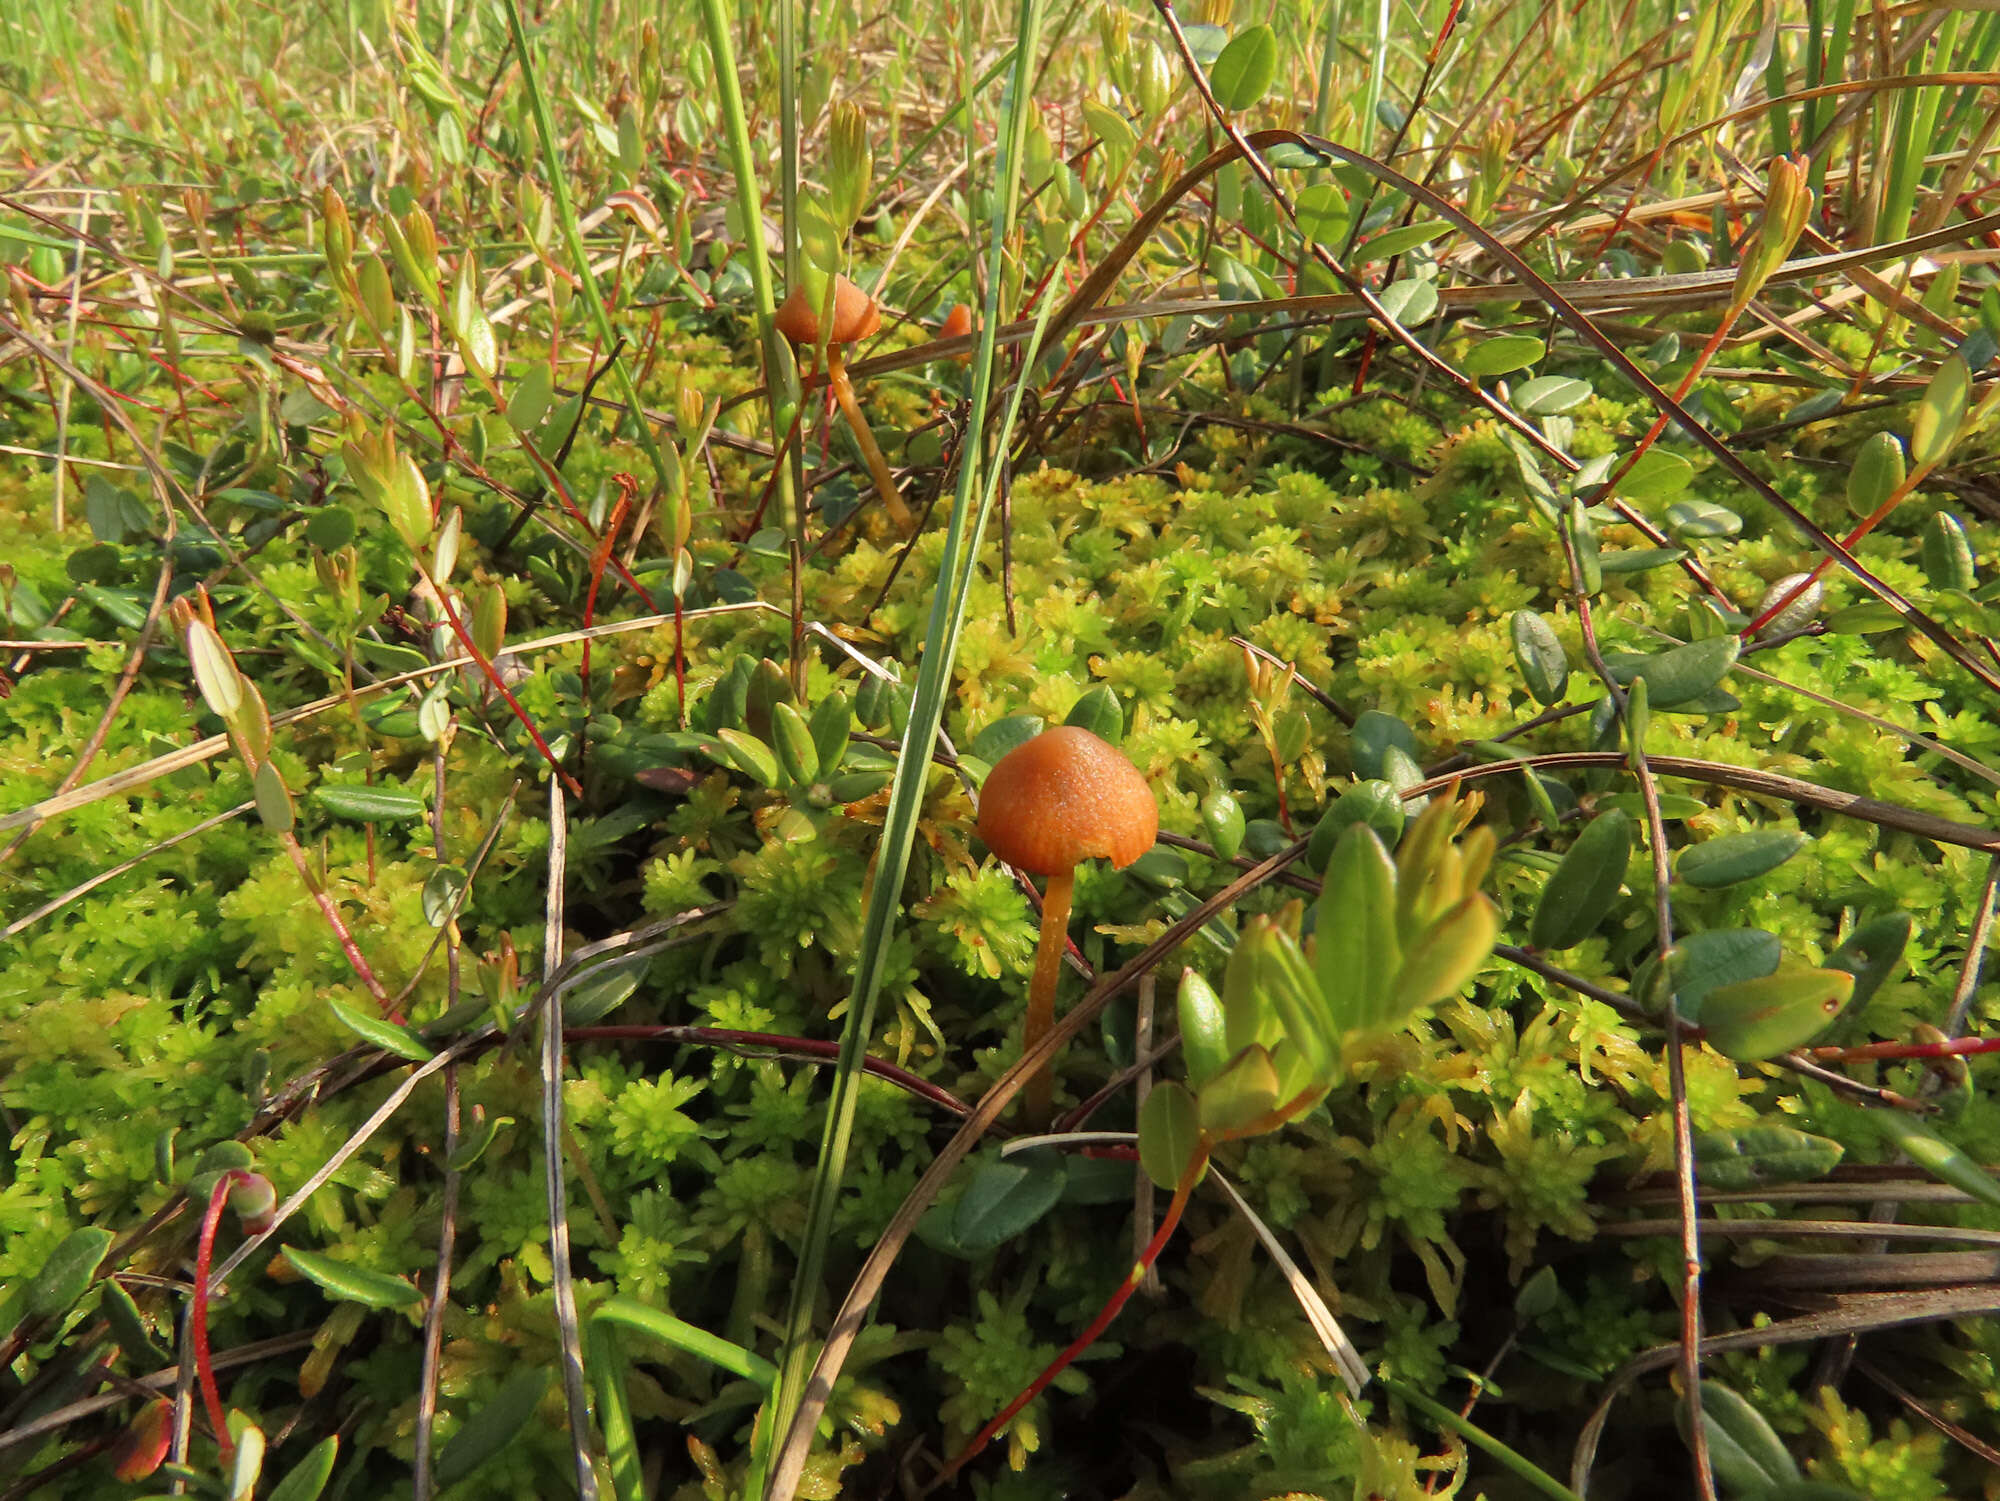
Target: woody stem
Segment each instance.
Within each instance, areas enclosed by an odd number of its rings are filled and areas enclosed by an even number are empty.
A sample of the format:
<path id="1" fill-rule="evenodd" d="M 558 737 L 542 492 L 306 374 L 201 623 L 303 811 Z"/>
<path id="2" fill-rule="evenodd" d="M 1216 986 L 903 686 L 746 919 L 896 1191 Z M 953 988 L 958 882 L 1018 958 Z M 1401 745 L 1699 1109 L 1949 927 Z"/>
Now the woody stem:
<path id="1" fill-rule="evenodd" d="M 860 408 L 845 370 L 839 345 L 829 345 L 827 352 L 828 382 L 862 452 L 881 498 L 895 523 L 907 534 L 915 530 L 914 517 L 901 497 L 886 461 Z"/>
<path id="2" fill-rule="evenodd" d="M 1023 1052 L 1033 1048 L 1054 1027 L 1054 1000 L 1066 946 L 1073 885 L 1073 867 L 1050 876 L 1043 902 L 1040 938 L 1023 1033 Z M 1029 1078 L 1023 1089 L 1023 1108 L 1027 1124 L 1034 1129 L 1045 1127 L 1051 1117 L 1054 1085 L 1052 1068 L 1046 1065 Z"/>

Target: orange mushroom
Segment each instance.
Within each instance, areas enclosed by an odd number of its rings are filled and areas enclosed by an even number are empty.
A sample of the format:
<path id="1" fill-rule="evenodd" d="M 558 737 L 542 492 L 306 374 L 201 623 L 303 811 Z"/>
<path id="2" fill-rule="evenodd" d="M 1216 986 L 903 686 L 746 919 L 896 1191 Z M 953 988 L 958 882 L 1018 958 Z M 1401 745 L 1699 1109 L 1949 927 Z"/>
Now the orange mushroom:
<path id="1" fill-rule="evenodd" d="M 1023 1039 L 1024 1050 L 1034 1047 L 1053 1027 L 1055 993 L 1065 947 L 1076 863 L 1089 858 L 1108 858 L 1116 869 L 1127 867 L 1154 845 L 1159 812 L 1150 785 L 1123 753 L 1083 728 L 1064 726 L 1045 731 L 1004 755 L 989 774 L 980 795 L 978 827 L 980 836 L 999 859 L 1023 871 L 1047 877 L 1036 965 L 1031 985 Z M 1052 1108 L 1053 1074 L 1046 1066 L 1027 1081 L 1023 1106 L 1030 1124 L 1045 1125 Z"/>
<path id="2" fill-rule="evenodd" d="M 846 276 L 835 276 L 831 331 L 822 335 L 821 308 L 803 285 L 794 289 L 776 312 L 774 322 L 779 332 L 798 349 L 825 345 L 828 383 L 862 451 L 878 491 L 896 524 L 907 534 L 915 530 L 915 519 L 902 499 L 884 457 L 859 406 L 844 368 L 844 346 L 876 332 L 881 322 L 879 304 Z"/>
<path id="3" fill-rule="evenodd" d="M 958 303 L 953 306 L 940 322 L 937 338 L 941 341 L 963 338 L 973 333 L 974 321 L 970 304 Z M 970 364 L 971 350 L 949 356 L 953 361 L 961 365 Z"/>

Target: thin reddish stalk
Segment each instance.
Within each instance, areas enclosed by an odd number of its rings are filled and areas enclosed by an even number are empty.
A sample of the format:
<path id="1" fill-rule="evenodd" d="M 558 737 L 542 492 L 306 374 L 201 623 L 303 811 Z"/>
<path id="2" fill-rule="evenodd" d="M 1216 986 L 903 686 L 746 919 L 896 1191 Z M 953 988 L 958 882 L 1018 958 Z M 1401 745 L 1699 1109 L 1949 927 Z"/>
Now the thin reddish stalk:
<path id="1" fill-rule="evenodd" d="M 1903 502 L 1930 470 L 1927 466 L 1915 471 L 1841 541 L 1842 548 L 1850 551 Z M 1830 556 L 1821 559 L 1805 578 L 1743 628 L 1742 635 L 1746 638 L 1752 636 L 1785 610 L 1801 595 L 1829 571 L 1835 559 Z"/>
<path id="2" fill-rule="evenodd" d="M 1950 1039 L 1934 1043 L 1895 1042 L 1889 1041 L 1849 1047 L 1831 1046 L 1814 1047 L 1801 1050 L 1806 1057 L 1819 1062 L 1832 1063 L 1877 1060 L 1918 1060 L 1981 1055 L 2000 1052 L 2000 1037 Z"/>
<path id="3" fill-rule="evenodd" d="M 638 483 L 630 474 L 620 472 L 611 476 L 621 493 L 592 554 L 590 568 L 590 579 L 583 611 L 583 627 L 587 632 L 594 624 L 594 608 L 604 572 Z M 591 638 L 586 636 L 583 641 L 580 671 L 581 695 L 586 714 L 590 711 Z"/>
<path id="4" fill-rule="evenodd" d="M 225 1465 L 234 1450 L 212 1365 L 207 1320 L 210 1291 L 209 1278 L 215 1237 L 227 1195 L 235 1182 L 248 1176 L 237 1169 L 222 1173 L 211 1191 L 199 1233 L 190 1321 L 190 1336 L 194 1352 L 198 1380 L 207 1414 Z"/>
<path id="5" fill-rule="evenodd" d="M 296 836 L 288 830 L 282 833 L 281 842 L 300 877 L 328 922 L 348 962 L 384 1014 L 394 1020 L 399 1020 L 394 1003 L 366 960 L 328 893 L 314 879 Z"/>
<path id="6" fill-rule="evenodd" d="M 1005 1409 L 981 1429 L 945 1469 L 942 1478 L 948 1482 L 1108 1328 L 1142 1282 L 1177 1227 L 1191 1192 L 1207 1165 L 1207 1152 L 1197 1153 L 1183 1174 L 1161 1223 L 1141 1255 L 1086 1330 L 1050 1363 Z"/>
<path id="7" fill-rule="evenodd" d="M 426 565 L 418 558 L 415 563 L 420 575 L 431 588 L 440 605 L 446 621 L 463 647 L 529 734 L 533 743 L 557 777 L 561 778 L 574 796 L 582 797 L 582 787 L 561 765 L 534 723 L 500 677 L 496 669 L 475 644 L 449 598 L 431 577 Z"/>

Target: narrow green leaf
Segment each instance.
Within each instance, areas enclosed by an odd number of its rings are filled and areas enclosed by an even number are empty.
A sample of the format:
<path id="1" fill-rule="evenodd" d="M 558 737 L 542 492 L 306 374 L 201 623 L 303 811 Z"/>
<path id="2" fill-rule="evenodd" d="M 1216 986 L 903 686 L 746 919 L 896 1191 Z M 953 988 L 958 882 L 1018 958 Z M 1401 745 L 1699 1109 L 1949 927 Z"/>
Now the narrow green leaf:
<path id="1" fill-rule="evenodd" d="M 1741 640 L 1732 633 L 1696 641 L 1650 655 L 1611 654 L 1606 657 L 1616 680 L 1628 684 L 1641 675 L 1647 680 L 1650 705 L 1657 709 L 1673 708 L 1700 698 L 1717 688 L 1726 678 L 1740 654 Z"/>
<path id="2" fill-rule="evenodd" d="M 388 1309 L 405 1307 L 421 1302 L 422 1293 L 407 1279 L 359 1267 L 293 1247 L 286 1247 L 283 1254 L 292 1267 L 336 1300 L 355 1302 L 370 1307 Z"/>
<path id="3" fill-rule="evenodd" d="M 772 745 L 775 750 L 777 765 L 785 780 L 798 785 L 809 785 L 817 778 L 819 770 L 817 754 L 811 731 L 802 715 L 790 703 L 778 703 L 772 707 Z"/>
<path id="4" fill-rule="evenodd" d="M 1704 998 L 1721 985 L 1762 978 L 1775 972 L 1782 959 L 1782 943 L 1776 935 L 1756 929 L 1719 929 L 1690 934 L 1677 945 L 1679 960 L 1674 983 L 1678 1012 L 1683 1021 L 1698 1023 Z M 1635 976 L 1635 988 L 1640 988 L 1641 980 Z"/>
<path id="5" fill-rule="evenodd" d="M 1382 778 L 1385 753 L 1393 746 L 1402 749 L 1414 762 L 1419 754 L 1414 732 L 1400 718 L 1372 708 L 1358 715 L 1349 733 L 1349 759 L 1356 776 L 1365 779 Z"/>
<path id="6" fill-rule="evenodd" d="M 970 748 L 971 754 L 991 767 L 1009 752 L 1042 732 L 1047 725 L 1041 715 L 1023 713 L 1004 717 L 987 726 L 974 740 Z"/>
<path id="7" fill-rule="evenodd" d="M 1461 900 L 1435 921 L 1413 945 L 1392 987 L 1393 1005 L 1383 1024 L 1401 1026 L 1423 1009 L 1455 993 L 1470 980 L 1490 954 L 1498 934 L 1499 913 L 1493 903 L 1477 891 Z"/>
<path id="8" fill-rule="evenodd" d="M 1217 853 L 1225 859 L 1233 859 L 1242 847 L 1247 823 L 1240 802 L 1225 788 L 1219 788 L 1204 797 L 1199 808 L 1204 829 Z"/>
<path id="9" fill-rule="evenodd" d="M 615 1325 L 592 1318 L 583 1331 L 587 1369 L 596 1398 L 596 1413 L 617 1501 L 647 1501 L 643 1465 L 637 1441 L 626 1380 L 629 1368 Z"/>
<path id="10" fill-rule="evenodd" d="M 2000 1184 L 1971 1156 L 1930 1130 L 1916 1118 L 1900 1110 L 1886 1109 L 1867 1113 L 1868 1119 L 1918 1167 L 1946 1184 L 1989 1206 L 2000 1207 Z"/>
<path id="11" fill-rule="evenodd" d="M 515 1370 L 483 1408 L 473 1413 L 438 1453 L 433 1476 L 440 1490 L 469 1477 L 516 1440 L 531 1425 L 534 1415 L 555 1374 L 551 1364 L 526 1364 Z"/>
<path id="12" fill-rule="evenodd" d="M 1300 228 L 1307 238 L 1320 244 L 1335 245 L 1343 239 L 1349 218 L 1347 199 L 1338 184 L 1329 182 L 1311 185 L 1301 190 L 1293 200 L 1295 214 Z"/>
<path id="13" fill-rule="evenodd" d="M 1407 326 L 1419 325 L 1429 320 L 1440 304 L 1435 279 L 1430 277 L 1410 277 L 1396 280 L 1378 294 L 1379 303 L 1397 322 Z"/>
<path id="14" fill-rule="evenodd" d="M 1734 537 L 1742 531 L 1742 518 L 1735 512 L 1717 504 L 1697 499 L 1676 502 L 1667 508 L 1668 530 L 1679 540 Z"/>
<path id="15" fill-rule="evenodd" d="M 342 1024 L 371 1044 L 395 1056 L 418 1062 L 428 1061 L 434 1054 L 406 1029 L 379 1017 L 371 1016 L 333 994 L 325 998 L 329 1008 Z"/>
<path id="16" fill-rule="evenodd" d="M 632 1330 L 704 1360 L 718 1368 L 768 1389 L 777 1377 L 777 1368 L 770 1362 L 748 1350 L 653 1307 L 624 1296 L 612 1296 L 601 1303 L 590 1321 L 608 1323 Z"/>
<path id="17" fill-rule="evenodd" d="M 90 1227 L 73 1232 L 55 1246 L 36 1273 L 18 1286 L 0 1307 L 0 1339 L 6 1338 L 24 1318 L 52 1318 L 63 1314 L 89 1289 L 97 1268 L 113 1243 L 112 1232 L 98 1227 Z"/>
<path id="18" fill-rule="evenodd" d="M 273 1488 L 266 1501 L 317 1501 L 329 1480 L 338 1455 L 339 1439 L 336 1434 L 323 1440 Z"/>
<path id="19" fill-rule="evenodd" d="M 1758 1125 L 1736 1130 L 1717 1129 L 1701 1133 L 1695 1139 L 1699 1181 L 1706 1187 L 1721 1190 L 1749 1190 L 1773 1184 L 1808 1181 L 1826 1176 L 1840 1162 L 1846 1149 L 1837 1141 L 1779 1125 Z"/>
<path id="20" fill-rule="evenodd" d="M 258 765 L 253 777 L 253 793 L 260 820 L 266 827 L 276 832 L 287 832 L 294 826 L 295 812 L 292 797 L 275 762 L 266 759 Z"/>
<path id="21" fill-rule="evenodd" d="M 199 691 L 210 710 L 225 721 L 231 720 L 241 707 L 244 695 L 240 676 L 230 655 L 218 636 L 203 620 L 197 619 L 188 624 L 186 647 Z"/>
<path id="22" fill-rule="evenodd" d="M 1618 899 L 1634 843 L 1634 822 L 1619 810 L 1602 812 L 1583 829 L 1543 889 L 1530 929 L 1530 945 L 1539 950 L 1556 951 L 1574 946 L 1590 936 Z"/>
<path id="23" fill-rule="evenodd" d="M 1760 877 L 1788 861 L 1808 843 L 1808 835 L 1794 830 L 1756 830 L 1715 837 L 1684 850 L 1676 865 L 1676 878 L 1689 885 L 1706 890 Z"/>
<path id="24" fill-rule="evenodd" d="M 1433 219 L 1419 221 L 1382 232 L 1374 236 L 1360 247 L 1356 257 L 1357 264 L 1385 261 L 1427 244 L 1451 232 L 1453 226 L 1447 221 Z"/>
<path id="25" fill-rule="evenodd" d="M 776 758 L 768 746 L 756 737 L 743 731 L 725 728 L 716 732 L 724 747 L 723 760 L 768 789 L 777 787 L 781 779 L 780 769 Z"/>
<path id="26" fill-rule="evenodd" d="M 505 411 L 506 420 L 518 433 L 528 433 L 537 427 L 547 414 L 553 394 L 553 382 L 548 363 L 543 359 L 532 360 L 508 401 Z"/>
<path id="27" fill-rule="evenodd" d="M 849 738 L 853 725 L 853 711 L 846 693 L 835 691 L 828 694 L 815 706 L 809 723 L 819 779 L 824 780 L 834 775 L 849 750 Z"/>
<path id="28" fill-rule="evenodd" d="M 1334 1027 L 1343 1032 L 1379 1025 L 1390 1002 L 1390 985 L 1403 961 L 1397 934 L 1397 870 L 1381 841 L 1365 821 L 1349 821 L 1329 857 L 1316 910 L 1315 931 L 1317 979 Z"/>
<path id="29" fill-rule="evenodd" d="M 1928 469 L 1942 462 L 1955 444 L 1966 413 L 1970 392 L 1970 373 L 1963 359 L 1954 354 L 1943 361 L 1928 385 L 1912 417 L 1910 456 L 1917 468 Z"/>

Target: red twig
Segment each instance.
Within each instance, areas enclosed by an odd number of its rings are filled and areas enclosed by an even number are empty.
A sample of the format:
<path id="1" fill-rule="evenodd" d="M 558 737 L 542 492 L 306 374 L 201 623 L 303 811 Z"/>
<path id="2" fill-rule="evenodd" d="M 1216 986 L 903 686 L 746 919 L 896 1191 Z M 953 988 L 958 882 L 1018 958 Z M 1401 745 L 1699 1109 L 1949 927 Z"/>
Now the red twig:
<path id="1" fill-rule="evenodd" d="M 227 1196 L 234 1183 L 249 1176 L 238 1170 L 228 1170 L 218 1178 L 211 1192 L 201 1225 L 197 1251 L 190 1325 L 197 1375 L 207 1413 L 225 1465 L 234 1451 L 212 1365 L 207 1322 L 210 1291 L 209 1280 L 214 1241 Z"/>
<path id="2" fill-rule="evenodd" d="M 1088 1327 L 1052 1363 L 999 1414 L 987 1424 L 947 1466 L 942 1478 L 948 1481 L 996 1436 L 1088 1347 L 1098 1339 L 1130 1299 L 1176 1229 L 1190 1194 L 1207 1165 L 1207 1153 L 1197 1153 L 1184 1172 L 1162 1221 L 1140 1257 Z"/>
<path id="3" fill-rule="evenodd" d="M 583 613 L 583 626 L 587 632 L 593 625 L 595 603 L 603 575 L 632 499 L 638 489 L 638 481 L 628 473 L 619 472 L 611 476 L 621 494 L 592 553 L 589 583 Z M 582 698 L 586 717 L 590 709 L 591 638 L 586 636 L 583 642 L 580 674 Z"/>
<path id="4" fill-rule="evenodd" d="M 1826 1046 L 1803 1049 L 1805 1056 L 1818 1062 L 1831 1063 L 1876 1060 L 1912 1060 L 1972 1056 L 2000 1052 L 2000 1037 L 1950 1039 L 1933 1043 L 1899 1042 L 1887 1041 L 1849 1047 Z"/>

